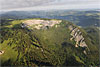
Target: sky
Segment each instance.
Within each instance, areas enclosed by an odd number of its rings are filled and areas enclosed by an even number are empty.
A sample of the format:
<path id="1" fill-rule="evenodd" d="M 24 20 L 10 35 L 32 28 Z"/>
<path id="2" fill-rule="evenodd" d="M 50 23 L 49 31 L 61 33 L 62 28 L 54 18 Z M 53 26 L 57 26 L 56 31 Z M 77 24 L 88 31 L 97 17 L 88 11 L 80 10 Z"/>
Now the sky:
<path id="1" fill-rule="evenodd" d="M 45 10 L 56 9 L 60 9 L 58 10 L 63 9 L 89 9 L 100 8 L 100 0 L 0 0 L 0 10 L 4 11 L 3 10 L 7 11 L 8 9 L 8 11 L 11 10 Z"/>

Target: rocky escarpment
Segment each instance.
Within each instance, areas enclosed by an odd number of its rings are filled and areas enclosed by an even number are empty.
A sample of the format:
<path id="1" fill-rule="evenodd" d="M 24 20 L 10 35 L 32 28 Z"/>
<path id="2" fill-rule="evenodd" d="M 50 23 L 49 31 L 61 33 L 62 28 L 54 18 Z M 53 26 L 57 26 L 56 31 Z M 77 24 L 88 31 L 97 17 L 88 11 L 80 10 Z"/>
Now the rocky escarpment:
<path id="1" fill-rule="evenodd" d="M 87 47 L 87 45 L 85 41 L 84 42 L 84 38 L 81 31 L 77 28 L 72 26 L 71 24 L 69 27 L 69 28 L 71 32 L 71 34 L 69 35 L 73 36 L 69 39 L 72 40 L 74 40 L 76 42 L 75 47 L 79 47 L 77 46 L 83 47 Z"/>
<path id="2" fill-rule="evenodd" d="M 34 29 L 45 29 L 49 27 L 52 27 L 57 24 L 61 23 L 61 20 L 42 20 L 40 19 L 36 20 L 38 19 L 34 19 L 32 20 L 27 20 L 23 22 L 22 23 L 22 27 L 27 27 L 32 29 L 36 28 Z M 56 27 L 57 27 L 57 26 L 56 25 Z"/>

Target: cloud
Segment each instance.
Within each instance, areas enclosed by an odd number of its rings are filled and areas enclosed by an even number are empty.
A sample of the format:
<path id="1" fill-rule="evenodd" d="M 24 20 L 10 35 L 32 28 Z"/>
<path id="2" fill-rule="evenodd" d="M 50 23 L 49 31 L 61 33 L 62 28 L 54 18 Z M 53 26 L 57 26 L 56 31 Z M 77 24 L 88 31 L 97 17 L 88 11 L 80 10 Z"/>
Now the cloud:
<path id="1" fill-rule="evenodd" d="M 99 5 L 100 7 L 99 2 L 100 4 L 100 0 L 0 0 L 1 9 L 0 7 L 0 9 L 3 10 L 32 10 L 30 9 L 35 10 L 42 10 L 57 9 L 81 9 L 84 8 L 82 9 L 95 8 L 100 8 Z"/>
<path id="2" fill-rule="evenodd" d="M 34 6 L 32 7 L 36 6 L 39 6 L 45 3 L 52 2 L 54 0 L 0 0 L 0 3 L 1 9 L 6 9 L 19 8 L 30 7 Z"/>
<path id="3" fill-rule="evenodd" d="M 55 4 L 58 5 L 71 4 L 85 4 L 83 5 L 88 4 L 92 4 L 90 3 L 95 4 L 97 4 L 99 2 L 100 4 L 100 0 L 56 0 L 53 2 L 49 4 L 51 5 Z"/>

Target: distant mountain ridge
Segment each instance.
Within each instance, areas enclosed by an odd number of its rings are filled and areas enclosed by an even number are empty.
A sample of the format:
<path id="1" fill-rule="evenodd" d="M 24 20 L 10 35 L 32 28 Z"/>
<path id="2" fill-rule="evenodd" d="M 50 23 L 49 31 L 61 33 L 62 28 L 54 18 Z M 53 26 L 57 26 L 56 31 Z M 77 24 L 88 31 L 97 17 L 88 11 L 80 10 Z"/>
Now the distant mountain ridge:
<path id="1" fill-rule="evenodd" d="M 77 25 L 84 27 L 89 26 L 95 26 L 100 27 L 99 20 L 100 22 L 100 12 L 97 10 L 84 11 L 72 10 L 62 10 L 58 11 L 60 10 L 56 11 L 57 10 L 53 11 L 13 11 L 4 13 L 0 15 L 1 18 L 4 19 L 2 18 L 9 19 L 20 19 L 35 18 L 42 18 L 57 19 L 61 19 L 66 20 L 72 22 Z"/>

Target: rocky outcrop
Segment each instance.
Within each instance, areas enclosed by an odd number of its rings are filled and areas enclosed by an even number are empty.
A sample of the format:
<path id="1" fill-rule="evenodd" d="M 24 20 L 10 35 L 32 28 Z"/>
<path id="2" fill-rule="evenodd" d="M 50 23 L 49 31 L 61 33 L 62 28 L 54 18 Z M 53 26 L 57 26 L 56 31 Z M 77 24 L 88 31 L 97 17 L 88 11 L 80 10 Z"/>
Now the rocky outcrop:
<path id="1" fill-rule="evenodd" d="M 4 51 L 0 51 L 0 55 L 4 54 Z"/>
<path id="2" fill-rule="evenodd" d="M 69 29 L 71 32 L 71 34 L 69 35 L 73 36 L 69 39 L 72 40 L 74 40 L 76 42 L 75 47 L 79 47 L 77 46 L 83 47 L 87 47 L 86 42 L 85 43 L 84 38 L 81 31 L 77 28 L 72 26 L 71 24 L 69 27 Z"/>
<path id="3" fill-rule="evenodd" d="M 23 22 L 22 23 L 22 27 L 26 27 L 31 28 L 31 27 L 37 29 L 46 29 L 48 27 L 52 27 L 57 24 L 61 23 L 61 20 L 42 20 L 38 19 L 40 20 L 34 19 L 32 20 L 27 20 Z"/>

